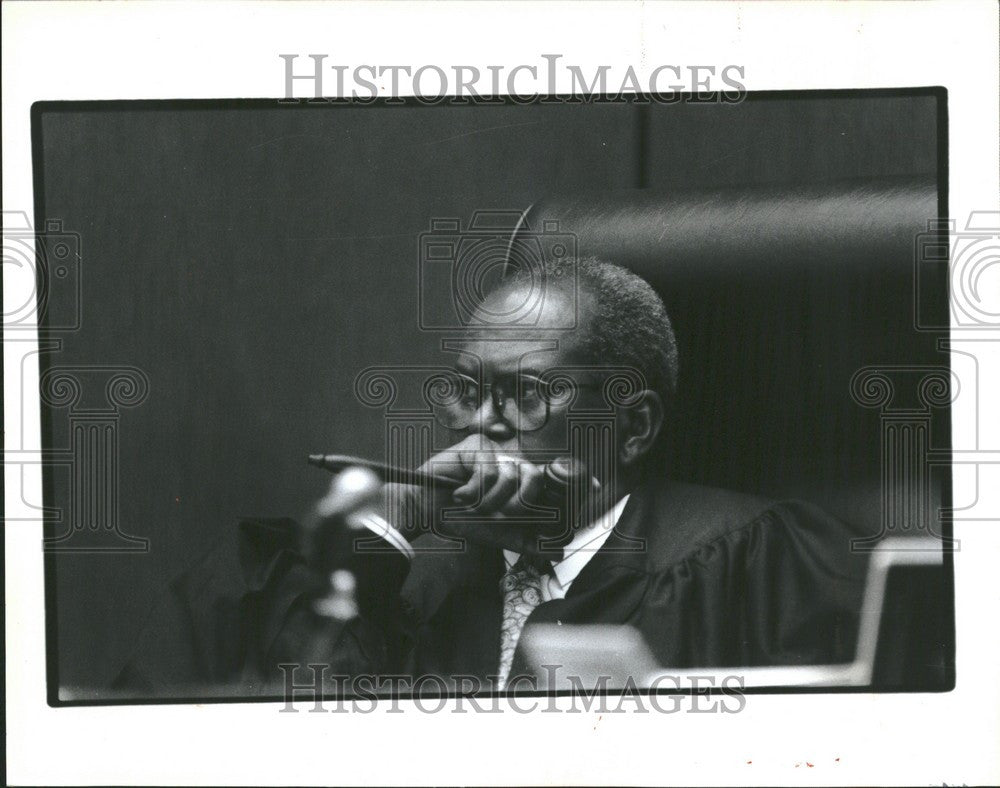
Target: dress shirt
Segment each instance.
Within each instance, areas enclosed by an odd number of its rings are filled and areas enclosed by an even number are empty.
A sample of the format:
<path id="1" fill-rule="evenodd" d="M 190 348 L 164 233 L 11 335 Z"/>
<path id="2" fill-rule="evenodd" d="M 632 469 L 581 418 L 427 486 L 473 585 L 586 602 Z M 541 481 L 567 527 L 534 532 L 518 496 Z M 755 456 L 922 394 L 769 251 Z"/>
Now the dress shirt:
<path id="1" fill-rule="evenodd" d="M 593 522 L 576 533 L 571 541 L 564 549 L 562 560 L 552 561 L 552 570 L 543 576 L 540 589 L 542 602 L 564 598 L 574 580 L 609 537 L 618 521 L 627 503 L 629 496 L 625 495 L 610 509 L 606 511 Z M 508 570 L 515 564 L 520 556 L 515 552 L 505 549 L 503 553 L 506 566 Z"/>

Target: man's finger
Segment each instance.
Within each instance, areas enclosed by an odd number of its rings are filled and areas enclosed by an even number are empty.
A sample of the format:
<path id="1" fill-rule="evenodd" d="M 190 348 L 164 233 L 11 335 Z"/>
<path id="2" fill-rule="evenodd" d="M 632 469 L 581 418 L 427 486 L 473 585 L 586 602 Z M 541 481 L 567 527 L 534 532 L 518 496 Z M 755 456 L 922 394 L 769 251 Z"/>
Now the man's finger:
<path id="1" fill-rule="evenodd" d="M 501 514 L 508 516 L 523 514 L 525 509 L 542 506 L 542 500 L 545 483 L 545 477 L 542 469 L 529 462 L 521 461 L 519 465 L 519 482 L 517 491 L 500 510 Z"/>
<path id="2" fill-rule="evenodd" d="M 498 473 L 495 458 L 491 455 L 478 452 L 465 452 L 462 458 L 467 468 L 471 467 L 472 471 L 466 483 L 455 490 L 453 496 L 454 502 L 470 505 L 480 500 L 482 496 L 494 486 Z"/>
<path id="3" fill-rule="evenodd" d="M 491 464 L 495 471 L 491 486 L 485 488 L 483 497 L 476 509 L 479 514 L 491 514 L 499 511 L 507 505 L 512 499 L 516 500 L 520 476 L 518 468 L 518 461 L 512 458 L 498 458 L 496 462 Z"/>
<path id="4" fill-rule="evenodd" d="M 469 471 L 464 465 L 458 452 L 446 450 L 435 455 L 417 469 L 429 475 L 452 479 L 458 482 L 466 482 L 469 477 Z"/>

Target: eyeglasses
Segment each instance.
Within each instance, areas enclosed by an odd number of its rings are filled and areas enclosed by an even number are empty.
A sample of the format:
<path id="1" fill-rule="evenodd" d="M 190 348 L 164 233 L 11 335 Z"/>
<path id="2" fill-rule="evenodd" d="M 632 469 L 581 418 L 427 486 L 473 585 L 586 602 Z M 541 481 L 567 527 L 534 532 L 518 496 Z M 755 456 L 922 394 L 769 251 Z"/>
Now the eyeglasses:
<path id="1" fill-rule="evenodd" d="M 429 381 L 426 391 L 436 418 L 443 426 L 454 430 L 466 429 L 474 424 L 487 390 L 497 414 L 518 431 L 529 432 L 542 428 L 548 420 L 552 404 L 571 399 L 567 394 L 574 388 L 596 387 L 591 383 L 569 383 L 564 379 L 549 381 L 530 375 L 514 375 L 497 379 L 481 386 L 475 379 L 456 371 L 437 375 Z"/>

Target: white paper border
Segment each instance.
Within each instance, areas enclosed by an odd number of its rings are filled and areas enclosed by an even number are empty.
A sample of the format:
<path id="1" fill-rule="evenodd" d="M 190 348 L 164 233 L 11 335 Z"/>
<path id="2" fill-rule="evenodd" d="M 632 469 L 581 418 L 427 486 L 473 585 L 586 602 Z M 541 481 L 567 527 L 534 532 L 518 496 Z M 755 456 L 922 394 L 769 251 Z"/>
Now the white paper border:
<path id="1" fill-rule="evenodd" d="M 279 714 L 272 704 L 66 708 L 46 706 L 41 525 L 19 523 L 6 528 L 7 776 L 11 784 L 310 784 L 343 783 L 500 784 L 834 784 L 993 784 L 1000 782 L 997 608 L 1000 601 L 1000 533 L 997 520 L 955 525 L 963 550 L 955 557 L 958 685 L 950 694 L 751 696 L 742 714 L 551 715 L 391 714 L 382 709 L 371 715 Z M 34 101 L 76 99 L 278 97 L 284 87 L 279 53 L 328 53 L 339 63 L 537 64 L 542 53 L 559 53 L 585 68 L 605 64 L 743 64 L 749 90 L 937 86 L 948 88 L 950 152 L 950 214 L 961 219 L 974 210 L 998 210 L 997 10 L 993 2 L 941 3 L 481 3 L 137 2 L 5 2 L 3 6 L 3 209 L 33 211 L 29 110 Z M 26 418 L 25 440 L 38 440 L 38 403 L 20 394 L 37 390 L 37 366 L 30 356 L 22 377 L 22 345 L 5 344 L 5 428 L 8 439 Z M 983 404 L 1000 391 L 997 345 L 983 341 L 979 358 Z M 997 408 L 983 407 L 979 422 L 980 447 L 1000 449 Z M 25 517 L 18 476 L 5 467 L 5 512 Z M 955 475 L 956 506 L 976 493 L 969 477 Z M 1000 489 L 995 466 L 979 468 L 980 491 Z M 973 413 L 954 413 L 954 433 L 968 430 Z M 4 289 L 6 307 L 25 294 Z M 40 488 L 28 488 L 25 495 L 40 501 Z"/>

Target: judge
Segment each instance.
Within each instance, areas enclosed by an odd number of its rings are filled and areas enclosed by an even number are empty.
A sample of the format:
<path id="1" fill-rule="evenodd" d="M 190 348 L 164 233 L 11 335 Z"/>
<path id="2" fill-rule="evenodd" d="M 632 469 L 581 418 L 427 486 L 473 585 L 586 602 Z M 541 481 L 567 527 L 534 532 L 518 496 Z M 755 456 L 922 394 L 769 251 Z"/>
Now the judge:
<path id="1" fill-rule="evenodd" d="M 853 660 L 865 563 L 851 553 L 846 527 L 808 503 L 771 500 L 683 483 L 663 464 L 662 439 L 677 381 L 679 353 L 663 302 L 644 279 L 605 260 L 579 259 L 573 277 L 549 277 L 531 327 L 497 325 L 496 316 L 514 314 L 535 292 L 537 272 L 515 272 L 485 297 L 446 383 L 450 394 L 437 402 L 436 418 L 456 436 L 453 447 L 431 458 L 424 469 L 455 481 L 447 490 L 385 486 L 391 505 L 364 518 L 378 546 L 351 557 L 361 613 L 336 624 L 318 621 L 311 601 L 313 573 L 299 549 L 294 522 L 279 520 L 242 522 L 236 549 L 217 549 L 172 584 L 116 683 L 134 694 L 183 694 L 204 686 L 244 695 L 282 691 L 282 664 L 327 664 L 335 675 L 434 674 L 451 687 L 457 677 L 473 677 L 484 690 L 501 689 L 529 667 L 519 646 L 524 629 L 538 623 L 630 625 L 665 669 L 835 663 Z M 582 413 L 604 426 L 588 440 L 567 440 L 575 428 L 579 434 Z M 571 493 L 554 502 L 551 479 L 561 479 Z"/>

